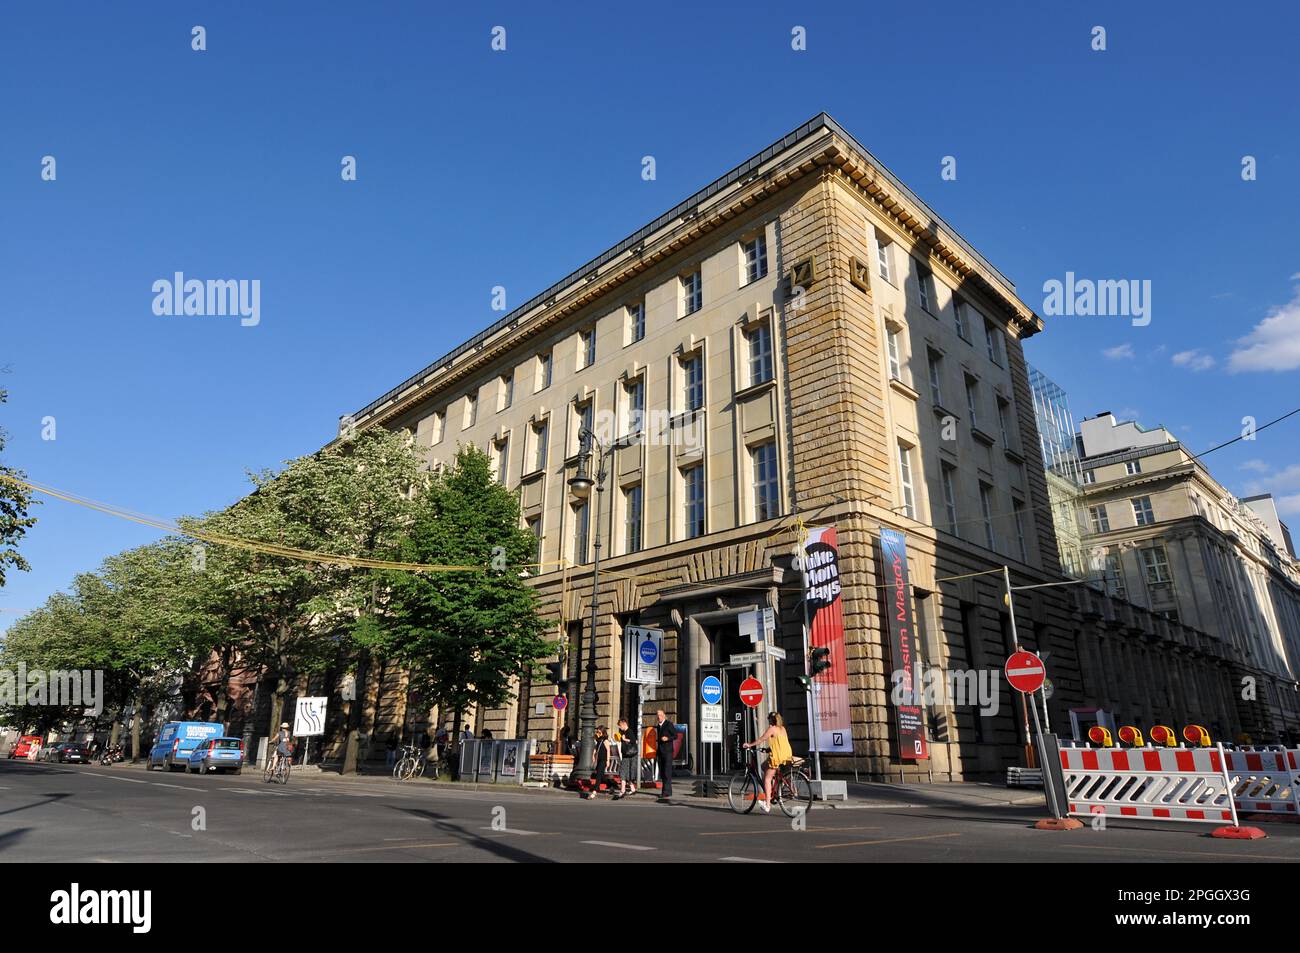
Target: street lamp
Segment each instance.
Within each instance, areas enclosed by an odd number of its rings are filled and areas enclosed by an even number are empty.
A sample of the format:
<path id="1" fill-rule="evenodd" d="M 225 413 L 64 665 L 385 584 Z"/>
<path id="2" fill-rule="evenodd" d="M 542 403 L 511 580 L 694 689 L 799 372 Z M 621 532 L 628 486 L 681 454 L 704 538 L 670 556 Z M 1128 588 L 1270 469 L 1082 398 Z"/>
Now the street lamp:
<path id="1" fill-rule="evenodd" d="M 580 733 L 578 754 L 575 760 L 575 776 L 589 777 L 594 766 L 594 735 L 597 718 L 596 659 L 596 630 L 598 622 L 599 570 L 601 545 L 600 528 L 600 501 L 607 475 L 605 467 L 605 448 L 590 429 L 584 427 L 579 435 L 580 443 L 578 466 L 574 476 L 567 481 L 575 496 L 588 499 L 588 519 L 594 522 L 593 542 L 594 546 L 590 624 L 588 638 L 586 670 L 586 684 L 581 697 L 579 712 Z M 596 471 L 594 479 L 589 473 L 593 444 L 596 448 Z M 596 492 L 596 499 L 591 501 L 591 491 L 594 485 Z"/>

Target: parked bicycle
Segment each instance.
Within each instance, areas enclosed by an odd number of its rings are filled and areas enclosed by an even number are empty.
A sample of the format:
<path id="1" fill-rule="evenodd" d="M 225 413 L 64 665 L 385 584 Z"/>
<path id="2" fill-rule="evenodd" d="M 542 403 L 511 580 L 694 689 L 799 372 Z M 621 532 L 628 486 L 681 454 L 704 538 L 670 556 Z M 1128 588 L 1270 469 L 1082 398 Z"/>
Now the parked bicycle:
<path id="1" fill-rule="evenodd" d="M 427 764 L 427 759 L 424 750 L 414 745 L 405 745 L 400 750 L 400 755 L 393 769 L 393 779 L 401 781 L 407 781 L 422 776 Z"/>
<path id="2" fill-rule="evenodd" d="M 811 782 L 803 767 L 804 759 L 797 758 L 778 767 L 773 782 L 772 799 L 786 816 L 792 818 L 800 813 L 811 809 L 813 797 Z M 763 771 L 759 761 L 758 752 L 769 752 L 768 748 L 748 748 L 745 753 L 745 768 L 731 777 L 728 789 L 728 798 L 731 809 L 738 814 L 746 814 L 752 811 L 763 792 Z"/>

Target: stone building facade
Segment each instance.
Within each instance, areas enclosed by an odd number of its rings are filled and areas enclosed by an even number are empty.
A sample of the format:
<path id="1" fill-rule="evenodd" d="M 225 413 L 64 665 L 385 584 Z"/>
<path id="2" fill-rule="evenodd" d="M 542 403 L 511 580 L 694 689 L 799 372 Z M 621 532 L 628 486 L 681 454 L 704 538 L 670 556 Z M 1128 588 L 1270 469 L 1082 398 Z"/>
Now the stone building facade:
<path id="1" fill-rule="evenodd" d="M 994 776 L 1022 757 L 1024 711 L 999 674 L 1012 645 L 1001 567 L 1018 587 L 1060 582 L 1061 572 L 1022 340 L 1044 326 L 1013 285 L 839 125 L 823 114 L 797 129 L 342 422 L 344 427 L 408 428 L 434 468 L 467 442 L 490 452 L 504 484 L 518 492 L 525 522 L 539 537 L 533 578 L 567 668 L 570 706 L 562 716 L 550 706 L 555 687 L 526 676 L 512 705 L 473 714 L 475 728 L 553 742 L 566 722 L 575 729 L 590 608 L 591 557 L 597 521 L 603 545 L 596 645 L 600 723 L 633 713 L 637 691 L 622 678 L 622 631 L 626 625 L 654 626 L 665 631 L 665 677 L 646 709 L 662 706 L 696 737 L 700 672 L 747 648 L 738 620 L 750 607 L 772 608 L 788 662 L 776 666 L 776 705 L 787 717 L 797 749 L 806 745 L 801 587 L 790 560 L 806 526 L 837 527 L 854 753 L 827 758 L 828 769 L 881 778 Z M 922 666 L 935 672 L 989 672 L 990 699 L 940 697 L 928 699 L 929 760 L 914 761 L 898 749 L 878 546 L 882 526 L 905 533 Z M 1047 654 L 1053 689 L 1048 710 L 1054 728 L 1068 734 L 1072 711 L 1088 711 L 1100 674 L 1088 670 L 1096 631 L 1068 589 L 1046 586 L 1016 594 L 1016 627 L 1023 645 Z M 569 489 L 584 423 L 603 435 L 610 475 L 595 512 Z M 1197 711 L 1200 677 L 1170 696 L 1170 719 Z M 1164 645 L 1152 641 L 1150 690 L 1162 685 Z"/>

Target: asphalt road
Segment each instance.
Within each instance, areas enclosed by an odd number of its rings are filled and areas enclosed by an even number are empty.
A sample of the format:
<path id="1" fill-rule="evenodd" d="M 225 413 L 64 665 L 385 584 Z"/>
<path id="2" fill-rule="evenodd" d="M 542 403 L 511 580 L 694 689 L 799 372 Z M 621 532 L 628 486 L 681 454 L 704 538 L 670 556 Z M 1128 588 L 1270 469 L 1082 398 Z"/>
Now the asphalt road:
<path id="1" fill-rule="evenodd" d="M 724 806 L 686 798 L 664 805 L 642 795 L 627 800 L 586 802 L 565 793 L 516 789 L 468 790 L 424 780 L 402 784 L 382 778 L 350 779 L 307 773 L 295 775 L 287 786 L 268 785 L 252 770 L 239 777 L 166 774 L 125 765 L 98 767 L 0 761 L 0 862 L 617 862 L 828 862 L 899 861 L 953 863 L 976 861 L 1104 863 L 1146 861 L 1214 863 L 1288 862 L 1300 860 L 1300 825 L 1271 824 L 1268 839 L 1253 842 L 1215 840 L 1205 835 L 1209 825 L 1113 823 L 1106 829 L 1057 833 L 1032 830 L 1041 807 L 940 802 L 924 807 L 863 803 L 851 808 L 814 808 L 801 831 L 782 815 L 734 815 Z"/>

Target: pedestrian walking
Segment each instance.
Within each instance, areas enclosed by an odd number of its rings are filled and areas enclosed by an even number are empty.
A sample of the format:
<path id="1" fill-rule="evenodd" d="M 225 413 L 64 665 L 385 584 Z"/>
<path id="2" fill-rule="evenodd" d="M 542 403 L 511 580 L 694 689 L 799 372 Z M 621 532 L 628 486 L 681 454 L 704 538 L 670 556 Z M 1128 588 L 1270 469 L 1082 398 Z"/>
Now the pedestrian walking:
<path id="1" fill-rule="evenodd" d="M 584 797 L 589 800 L 594 799 L 606 780 L 610 751 L 610 740 L 605 726 L 598 726 L 595 731 L 594 744 L 595 763 L 592 788 Z"/>
<path id="2" fill-rule="evenodd" d="M 619 770 L 619 784 L 618 791 L 612 798 L 616 800 L 636 792 L 637 770 L 639 759 L 639 741 L 630 729 L 628 719 L 620 719 L 617 724 L 618 728 L 615 739 L 619 746 L 620 759 Z"/>
<path id="3" fill-rule="evenodd" d="M 674 744 L 678 733 L 675 726 L 668 718 L 664 710 L 660 709 L 656 711 L 656 761 L 661 783 L 660 802 L 668 801 L 672 795 L 672 765 Z"/>
<path id="4" fill-rule="evenodd" d="M 390 733 L 386 745 L 386 766 L 389 771 L 393 769 L 396 763 L 398 747 L 398 741 L 395 735 Z"/>

